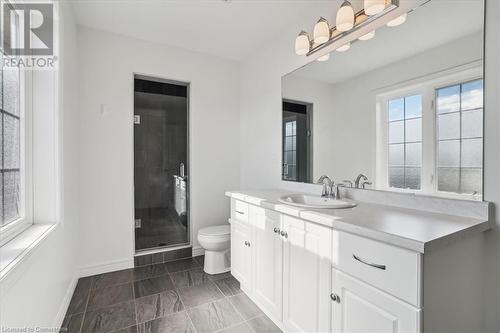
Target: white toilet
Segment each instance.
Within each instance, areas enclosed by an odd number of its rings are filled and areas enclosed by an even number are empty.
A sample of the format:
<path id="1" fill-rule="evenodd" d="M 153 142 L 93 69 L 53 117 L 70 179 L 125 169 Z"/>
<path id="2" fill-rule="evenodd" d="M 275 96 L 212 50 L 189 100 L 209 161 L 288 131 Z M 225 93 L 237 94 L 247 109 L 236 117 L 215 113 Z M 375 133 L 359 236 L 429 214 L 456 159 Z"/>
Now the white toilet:
<path id="1" fill-rule="evenodd" d="M 204 270 L 207 274 L 217 274 L 230 271 L 230 225 L 219 225 L 199 229 L 198 234 L 198 240 L 200 245 L 205 249 Z"/>

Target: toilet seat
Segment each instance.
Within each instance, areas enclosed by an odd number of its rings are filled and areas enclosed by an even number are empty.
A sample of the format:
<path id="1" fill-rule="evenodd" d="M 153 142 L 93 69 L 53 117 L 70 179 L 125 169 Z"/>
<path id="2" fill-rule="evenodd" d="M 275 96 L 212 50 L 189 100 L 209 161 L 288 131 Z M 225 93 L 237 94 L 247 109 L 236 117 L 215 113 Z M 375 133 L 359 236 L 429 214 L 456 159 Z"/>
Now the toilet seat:
<path id="1" fill-rule="evenodd" d="M 204 236 L 226 236 L 230 234 L 230 226 L 228 225 L 217 225 L 219 226 L 215 226 L 207 227 L 199 229 L 198 234 Z"/>

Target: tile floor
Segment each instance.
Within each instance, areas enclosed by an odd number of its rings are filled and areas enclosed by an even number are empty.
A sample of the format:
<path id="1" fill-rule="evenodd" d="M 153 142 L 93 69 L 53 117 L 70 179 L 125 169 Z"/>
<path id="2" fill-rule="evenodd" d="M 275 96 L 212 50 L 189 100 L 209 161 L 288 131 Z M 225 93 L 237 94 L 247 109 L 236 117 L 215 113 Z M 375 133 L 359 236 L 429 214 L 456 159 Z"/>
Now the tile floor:
<path id="1" fill-rule="evenodd" d="M 228 273 L 216 275 L 209 275 L 203 272 L 203 256 L 133 268 L 79 279 L 60 332 L 118 332 L 122 333 L 185 332 L 239 332 L 244 333 L 281 332 L 277 326 L 240 290 L 238 281 Z"/>

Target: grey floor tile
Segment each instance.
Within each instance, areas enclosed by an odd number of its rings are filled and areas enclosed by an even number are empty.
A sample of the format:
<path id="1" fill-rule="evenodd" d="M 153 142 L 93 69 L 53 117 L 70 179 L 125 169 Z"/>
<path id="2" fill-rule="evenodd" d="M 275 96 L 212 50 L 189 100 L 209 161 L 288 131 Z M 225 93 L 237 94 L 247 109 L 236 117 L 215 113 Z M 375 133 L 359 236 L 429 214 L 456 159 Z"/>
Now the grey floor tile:
<path id="1" fill-rule="evenodd" d="M 183 311 L 164 317 L 156 319 L 155 320 L 140 324 L 138 324 L 138 333 L 182 333 L 186 332 L 190 333 L 194 333 L 196 332 L 188 316 L 187 315 L 186 311 Z"/>
<path id="2" fill-rule="evenodd" d="M 184 310 L 184 307 L 176 290 L 170 290 L 162 293 L 136 299 L 135 305 L 136 309 L 137 322 L 140 323 L 156 319 L 174 313 Z"/>
<path id="3" fill-rule="evenodd" d="M 63 323 L 61 327 L 60 332 L 71 333 L 79 333 L 80 331 L 83 317 L 84 313 L 80 313 L 80 314 L 73 315 L 65 317 Z"/>
<path id="4" fill-rule="evenodd" d="M 192 258 L 186 258 L 188 259 L 183 259 L 170 262 L 167 262 L 166 264 L 169 272 L 171 273 L 188 270 L 201 267 L 200 266 L 200 264 Z"/>
<path id="5" fill-rule="evenodd" d="M 235 326 L 234 326 L 218 331 L 220 333 L 255 333 L 250 327 L 247 323 L 242 323 Z"/>
<path id="6" fill-rule="evenodd" d="M 171 273 L 171 277 L 173 281 L 175 286 L 178 288 L 197 285 L 203 283 L 210 281 L 210 276 L 204 272 L 202 268 L 195 269 L 173 273 Z"/>
<path id="7" fill-rule="evenodd" d="M 188 248 L 183 248 L 176 250 L 168 251 L 164 252 L 164 262 L 168 262 L 186 258 L 188 258 L 192 257 L 192 247 L 186 247 Z"/>
<path id="8" fill-rule="evenodd" d="M 74 293 L 71 300 L 67 310 L 66 316 L 67 316 L 83 312 L 85 311 L 89 295 L 90 292 L 84 292 L 80 293 Z"/>
<path id="9" fill-rule="evenodd" d="M 233 304 L 236 309 L 243 317 L 246 320 L 262 315 L 263 313 L 253 301 L 244 293 L 241 293 L 235 296 L 229 297 L 229 301 Z"/>
<path id="10" fill-rule="evenodd" d="M 256 332 L 263 333 L 280 333 L 282 332 L 267 316 L 263 315 L 264 316 L 257 317 L 248 321 L 247 322 L 250 327 Z"/>
<path id="11" fill-rule="evenodd" d="M 90 295 L 87 310 L 88 311 L 127 301 L 132 300 L 134 297 L 132 283 L 123 284 L 114 286 L 110 286 L 105 288 L 93 289 Z"/>
<path id="12" fill-rule="evenodd" d="M 138 333 L 138 329 L 137 325 L 133 325 L 135 326 L 132 326 L 125 328 L 110 332 L 111 333 Z M 82 333 L 84 333 L 83 331 Z"/>
<path id="13" fill-rule="evenodd" d="M 192 307 L 211 302 L 215 301 L 224 297 L 224 296 L 219 290 L 213 282 L 208 282 L 196 286 L 186 287 L 178 289 L 178 292 L 184 305 L 188 307 Z"/>
<path id="14" fill-rule="evenodd" d="M 149 255 L 145 255 L 135 256 L 134 259 L 134 266 L 136 267 L 141 266 L 150 265 L 154 262 L 152 260 L 153 256 L 148 254 Z"/>
<path id="15" fill-rule="evenodd" d="M 160 253 L 154 253 L 150 256 L 152 256 L 152 264 L 164 263 L 164 253 L 162 252 L 158 252 Z"/>
<path id="16" fill-rule="evenodd" d="M 107 287 L 127 283 L 132 281 L 132 269 L 126 269 L 124 270 L 116 271 L 108 273 L 101 274 L 94 276 L 93 289 Z"/>
<path id="17" fill-rule="evenodd" d="M 89 277 L 83 277 L 78 279 L 77 285 L 76 285 L 74 293 L 84 293 L 89 292 L 92 286 L 93 281 L 93 277 L 91 276 L 87 276 Z"/>
<path id="18" fill-rule="evenodd" d="M 173 283 L 169 275 L 164 275 L 158 277 L 142 280 L 134 281 L 134 288 L 135 298 L 143 297 L 163 292 L 169 290 L 174 289 Z"/>
<path id="19" fill-rule="evenodd" d="M 136 324 L 134 301 L 130 301 L 123 303 L 117 304 L 104 308 L 88 312 L 85 315 L 82 332 L 90 332 L 95 333 L 115 331 L 132 326 Z"/>
<path id="20" fill-rule="evenodd" d="M 133 279 L 136 280 L 141 280 L 149 278 L 151 278 L 168 274 L 167 268 L 165 264 L 161 263 L 160 264 L 156 264 L 152 265 L 137 267 L 133 269 Z"/>
<path id="21" fill-rule="evenodd" d="M 199 332 L 214 332 L 237 324 L 244 321 L 227 299 L 221 299 L 221 300 L 199 306 L 188 310 L 188 313 L 198 333 Z"/>
<path id="22" fill-rule="evenodd" d="M 236 295 L 242 292 L 239 282 L 233 277 L 232 276 L 227 278 L 213 281 L 222 292 L 223 292 L 225 296 L 231 296 Z"/>
<path id="23" fill-rule="evenodd" d="M 198 262 L 200 266 L 204 266 L 204 257 L 205 259 L 204 255 L 199 256 L 193 257 L 194 260 Z"/>

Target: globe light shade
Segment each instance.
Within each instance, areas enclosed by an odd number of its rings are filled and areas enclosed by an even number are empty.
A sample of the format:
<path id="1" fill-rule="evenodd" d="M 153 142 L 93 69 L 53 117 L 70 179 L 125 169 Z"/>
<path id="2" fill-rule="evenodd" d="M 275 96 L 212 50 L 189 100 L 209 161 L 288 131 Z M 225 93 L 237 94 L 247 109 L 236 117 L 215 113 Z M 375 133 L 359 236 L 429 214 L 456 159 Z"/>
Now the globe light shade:
<path id="1" fill-rule="evenodd" d="M 314 27 L 313 35 L 314 41 L 318 45 L 322 44 L 326 42 L 330 39 L 330 28 L 328 23 L 325 19 L 321 17 L 318 21 Z"/>
<path id="2" fill-rule="evenodd" d="M 366 34 L 358 38 L 358 39 L 362 41 L 366 41 L 372 39 L 375 35 L 375 30 L 371 30 L 373 31 L 369 32 Z"/>
<path id="3" fill-rule="evenodd" d="M 350 49 L 351 43 L 347 43 L 343 45 L 336 49 L 336 51 L 340 52 L 344 52 Z"/>
<path id="4" fill-rule="evenodd" d="M 330 53 L 328 53 L 324 55 L 318 58 L 317 57 L 317 61 L 322 62 L 329 60 L 330 56 Z"/>
<path id="5" fill-rule="evenodd" d="M 349 1 L 344 1 L 339 9 L 337 13 L 336 20 L 336 29 L 339 31 L 343 32 L 348 31 L 353 28 L 355 21 L 354 11 Z"/>
<path id="6" fill-rule="evenodd" d="M 305 31 L 301 31 L 301 33 L 296 37 L 295 44 L 295 53 L 298 55 L 306 55 L 310 50 L 310 40 L 308 35 Z"/>
<path id="7" fill-rule="evenodd" d="M 407 16 L 407 12 L 388 22 L 387 25 L 389 27 L 395 27 L 400 25 L 406 22 Z"/>
<path id="8" fill-rule="evenodd" d="M 371 16 L 371 15 L 375 15 L 381 12 L 385 9 L 385 0 L 364 0 L 364 10 L 365 14 Z"/>

